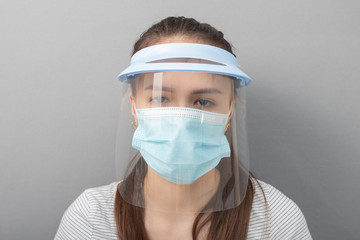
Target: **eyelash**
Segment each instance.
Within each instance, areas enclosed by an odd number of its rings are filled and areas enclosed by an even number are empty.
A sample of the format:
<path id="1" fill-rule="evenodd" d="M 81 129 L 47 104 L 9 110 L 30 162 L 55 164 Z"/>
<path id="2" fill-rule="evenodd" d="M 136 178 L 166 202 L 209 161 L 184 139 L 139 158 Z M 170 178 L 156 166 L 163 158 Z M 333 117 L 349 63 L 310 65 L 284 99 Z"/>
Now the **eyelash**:
<path id="1" fill-rule="evenodd" d="M 194 105 L 196 106 L 200 106 L 200 108 L 207 108 L 212 107 L 216 104 L 212 101 L 207 99 L 203 99 L 202 97 L 202 99 L 198 99 L 194 101 Z M 151 97 L 149 98 L 149 102 L 157 104 L 164 104 L 170 101 L 169 100 L 169 99 L 163 96 L 159 97 Z M 160 98 L 162 99 L 159 99 Z"/>
<path id="2" fill-rule="evenodd" d="M 213 106 L 215 104 L 211 101 L 206 99 L 199 99 L 195 101 L 195 105 L 198 101 L 199 103 L 199 104 L 202 108 L 209 107 Z"/>
<path id="3" fill-rule="evenodd" d="M 151 97 L 149 101 L 150 102 L 161 103 L 164 103 L 163 99 L 164 101 L 165 99 L 167 103 L 168 101 L 169 100 L 165 97 L 161 96 L 162 97 Z M 159 101 L 158 102 L 159 98 L 161 98 L 160 102 Z"/>

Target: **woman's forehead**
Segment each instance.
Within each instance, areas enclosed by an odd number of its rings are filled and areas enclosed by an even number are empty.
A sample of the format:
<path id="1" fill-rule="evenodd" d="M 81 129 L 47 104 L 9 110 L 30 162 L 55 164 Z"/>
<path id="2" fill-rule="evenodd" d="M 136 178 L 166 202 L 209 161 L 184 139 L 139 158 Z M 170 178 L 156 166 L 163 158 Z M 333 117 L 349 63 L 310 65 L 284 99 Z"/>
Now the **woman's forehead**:
<path id="1" fill-rule="evenodd" d="M 174 71 L 166 71 L 168 72 L 148 73 L 144 74 L 138 79 L 142 79 L 143 84 L 140 84 L 146 88 L 150 86 L 164 86 L 171 87 L 175 89 L 187 89 L 216 88 L 226 91 L 227 89 L 231 90 L 231 87 L 233 83 L 233 80 L 226 76 L 217 74 L 201 72 L 196 72 Z"/>

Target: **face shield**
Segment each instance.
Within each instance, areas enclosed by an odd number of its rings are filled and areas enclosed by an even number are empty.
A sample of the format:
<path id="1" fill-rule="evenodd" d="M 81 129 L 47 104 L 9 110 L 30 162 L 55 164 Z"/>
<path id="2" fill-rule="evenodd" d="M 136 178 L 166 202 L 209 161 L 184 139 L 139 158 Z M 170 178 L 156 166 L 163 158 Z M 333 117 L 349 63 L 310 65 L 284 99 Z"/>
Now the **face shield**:
<path id="1" fill-rule="evenodd" d="M 118 190 L 123 199 L 132 205 L 152 210 L 179 213 L 202 213 L 226 210 L 239 206 L 245 196 L 249 177 L 249 158 L 245 117 L 245 96 L 244 87 L 250 83 L 251 79 L 239 69 L 236 58 L 225 50 L 207 45 L 188 43 L 171 43 L 151 46 L 141 50 L 132 56 L 131 65 L 119 75 L 122 85 L 122 96 L 121 111 L 117 136 L 116 163 L 117 178 L 120 182 Z"/>

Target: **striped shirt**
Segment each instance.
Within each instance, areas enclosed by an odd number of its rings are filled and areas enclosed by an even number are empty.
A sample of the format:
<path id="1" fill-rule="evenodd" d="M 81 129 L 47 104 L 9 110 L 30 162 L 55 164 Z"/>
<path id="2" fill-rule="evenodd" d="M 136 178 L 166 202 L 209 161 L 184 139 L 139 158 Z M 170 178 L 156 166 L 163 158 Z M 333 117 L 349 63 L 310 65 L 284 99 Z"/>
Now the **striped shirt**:
<path id="1" fill-rule="evenodd" d="M 114 200 L 118 182 L 115 182 L 109 185 L 85 190 L 69 207 L 64 214 L 54 240 L 94 239 L 118 239 L 114 217 Z M 264 191 L 268 204 L 266 209 L 262 191 L 256 183 L 254 185 L 255 191 L 252 209 L 251 211 L 249 227 L 247 239 L 299 239 L 303 240 L 312 239 L 308 229 L 306 221 L 303 214 L 297 205 L 291 200 L 274 187 L 266 183 L 259 181 Z"/>

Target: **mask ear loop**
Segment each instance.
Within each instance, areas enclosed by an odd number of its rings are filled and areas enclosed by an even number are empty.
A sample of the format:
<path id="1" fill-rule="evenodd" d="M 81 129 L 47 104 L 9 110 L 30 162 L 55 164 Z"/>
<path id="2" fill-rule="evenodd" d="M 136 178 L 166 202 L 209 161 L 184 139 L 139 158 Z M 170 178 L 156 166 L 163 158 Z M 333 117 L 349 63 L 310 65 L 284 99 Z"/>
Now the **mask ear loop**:
<path id="1" fill-rule="evenodd" d="M 227 115 L 226 124 L 224 132 L 225 134 L 226 132 L 230 126 L 230 121 L 232 117 L 234 109 L 233 108 L 234 105 L 235 107 L 237 99 L 236 99 L 232 101 L 230 107 L 229 111 Z"/>
<path id="2" fill-rule="evenodd" d="M 135 121 L 132 121 L 131 124 L 131 128 L 134 130 L 136 130 L 138 125 L 137 124 Z"/>
<path id="3" fill-rule="evenodd" d="M 131 122 L 131 127 L 134 131 L 135 129 L 136 131 L 138 124 L 136 113 L 136 105 L 135 100 L 134 100 L 132 95 L 129 96 L 131 102 L 133 105 L 132 114 L 134 117 L 134 121 Z"/>

